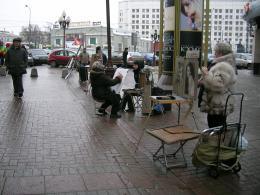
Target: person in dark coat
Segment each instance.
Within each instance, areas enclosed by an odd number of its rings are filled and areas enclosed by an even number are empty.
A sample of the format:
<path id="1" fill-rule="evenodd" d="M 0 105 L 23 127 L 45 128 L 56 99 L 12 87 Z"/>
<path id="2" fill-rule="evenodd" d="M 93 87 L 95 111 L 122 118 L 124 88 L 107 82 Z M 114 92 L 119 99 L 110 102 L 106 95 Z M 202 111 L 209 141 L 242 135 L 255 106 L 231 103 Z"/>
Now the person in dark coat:
<path id="1" fill-rule="evenodd" d="M 128 48 L 125 48 L 123 52 L 123 60 L 122 58 L 123 62 L 123 66 L 126 67 L 127 67 L 127 58 L 128 52 Z"/>
<path id="2" fill-rule="evenodd" d="M 28 54 L 25 48 L 22 47 L 21 44 L 22 41 L 21 38 L 15 38 L 13 39 L 13 43 L 12 45 L 8 50 L 5 57 L 5 64 L 9 73 L 12 77 L 14 90 L 14 96 L 17 97 L 21 98 L 23 95 L 24 90 L 23 85 L 22 78 L 23 74 L 27 74 L 26 69 L 28 62 Z"/>
<path id="3" fill-rule="evenodd" d="M 130 90 L 125 90 L 124 93 L 122 101 L 122 110 L 124 110 L 127 112 L 133 112 L 135 111 L 134 106 L 134 104 L 131 96 L 132 96 L 133 93 L 131 93 L 132 89 L 128 89 Z M 138 61 L 134 61 L 134 63 L 133 64 L 128 66 L 128 68 L 129 68 L 133 69 L 135 82 L 136 82 L 135 87 L 135 88 L 139 88 L 139 74 L 141 70 L 143 67 L 143 65 Z M 126 105 L 128 105 L 128 109 L 126 110 L 125 109 Z"/>
<path id="4" fill-rule="evenodd" d="M 106 109 L 111 105 L 112 105 L 111 114 L 110 113 L 110 118 L 119 118 L 122 116 L 117 113 L 120 109 L 120 97 L 111 90 L 111 86 L 113 86 L 121 82 L 122 78 L 122 75 L 117 76 L 115 79 L 111 79 L 108 75 L 105 74 L 104 70 L 105 66 L 100 63 L 102 62 L 97 61 L 93 63 L 92 69 L 90 73 L 90 80 L 92 88 L 92 95 L 95 100 L 100 101 L 104 101 L 104 102 L 98 110 L 99 114 L 103 114 L 103 115 L 107 114 Z"/>

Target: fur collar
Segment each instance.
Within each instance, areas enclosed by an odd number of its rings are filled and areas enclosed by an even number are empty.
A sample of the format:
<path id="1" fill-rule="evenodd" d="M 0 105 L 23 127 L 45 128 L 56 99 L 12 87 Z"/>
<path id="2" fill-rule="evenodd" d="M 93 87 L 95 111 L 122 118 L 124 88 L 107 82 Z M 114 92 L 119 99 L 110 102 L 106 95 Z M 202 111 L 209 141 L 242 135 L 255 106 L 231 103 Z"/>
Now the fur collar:
<path id="1" fill-rule="evenodd" d="M 225 55 L 214 59 L 212 62 L 213 63 L 226 62 L 233 66 L 234 68 L 236 67 L 236 63 L 234 54 L 232 53 Z"/>

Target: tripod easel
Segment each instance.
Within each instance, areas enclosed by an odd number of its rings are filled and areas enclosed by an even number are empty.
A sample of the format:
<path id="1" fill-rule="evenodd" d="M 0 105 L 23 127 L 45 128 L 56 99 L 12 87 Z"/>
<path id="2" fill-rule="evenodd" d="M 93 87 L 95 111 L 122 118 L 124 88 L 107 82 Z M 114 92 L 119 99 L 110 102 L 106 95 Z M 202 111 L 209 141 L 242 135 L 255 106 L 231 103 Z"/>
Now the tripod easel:
<path id="1" fill-rule="evenodd" d="M 73 56 L 68 63 L 66 68 L 68 71 L 68 72 L 64 79 L 65 79 L 65 80 L 69 78 L 69 77 L 73 71 L 75 68 L 76 70 L 77 65 L 79 62 L 77 59 L 77 57 L 82 46 L 81 44 L 77 51 L 76 56 Z"/>

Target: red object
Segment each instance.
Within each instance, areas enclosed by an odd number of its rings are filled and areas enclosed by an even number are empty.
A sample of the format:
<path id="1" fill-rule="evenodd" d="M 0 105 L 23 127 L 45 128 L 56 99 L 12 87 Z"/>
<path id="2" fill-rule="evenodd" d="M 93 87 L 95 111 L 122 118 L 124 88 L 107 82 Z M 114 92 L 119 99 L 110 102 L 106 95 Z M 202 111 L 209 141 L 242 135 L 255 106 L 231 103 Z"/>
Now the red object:
<path id="1" fill-rule="evenodd" d="M 8 48 L 13 44 L 10 42 L 6 42 L 5 46 L 7 47 L 5 48 Z"/>
<path id="2" fill-rule="evenodd" d="M 81 41 L 80 40 L 75 38 L 73 44 L 74 45 L 80 45 L 81 43 Z"/>
<path id="3" fill-rule="evenodd" d="M 57 49 L 59 50 L 54 50 L 49 54 L 48 59 L 48 63 L 52 65 L 52 66 L 63 65 L 67 65 L 69 61 L 71 58 L 76 56 L 76 52 L 69 50 L 66 49 L 65 51 L 65 55 L 64 57 L 64 53 L 63 49 Z M 76 58 L 79 60 L 79 59 L 78 55 Z"/>

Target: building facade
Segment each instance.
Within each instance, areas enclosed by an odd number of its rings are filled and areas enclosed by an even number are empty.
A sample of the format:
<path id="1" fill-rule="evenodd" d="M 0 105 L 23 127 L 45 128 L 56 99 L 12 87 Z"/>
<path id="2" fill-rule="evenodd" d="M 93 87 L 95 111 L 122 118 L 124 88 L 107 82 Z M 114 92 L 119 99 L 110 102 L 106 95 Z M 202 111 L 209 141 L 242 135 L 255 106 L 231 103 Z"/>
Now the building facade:
<path id="1" fill-rule="evenodd" d="M 209 43 L 214 49 L 214 46 L 217 42 L 222 41 L 227 42 L 231 44 L 235 52 L 247 52 L 252 53 L 253 38 L 250 32 L 250 28 L 247 22 L 243 20 L 244 10 L 245 3 L 249 0 L 210 0 L 210 18 L 209 22 L 210 38 L 209 37 L 210 43 Z"/>
<path id="2" fill-rule="evenodd" d="M 252 47 L 253 37 L 251 36 L 249 27 L 246 21 L 243 20 L 244 6 L 248 0 L 210 0 L 210 5 L 209 40 L 210 52 L 215 44 L 220 41 L 229 42 L 232 46 L 234 51 L 239 52 L 252 52 Z M 119 29 L 123 29 L 127 30 L 131 32 L 137 32 L 140 37 L 150 38 L 154 31 L 155 30 L 159 30 L 160 22 L 160 0 L 123 0 L 119 2 L 119 15 L 118 17 Z"/>
<path id="3" fill-rule="evenodd" d="M 100 46 L 104 49 L 108 48 L 107 47 L 107 27 L 103 26 L 99 23 L 96 25 L 91 24 L 86 26 L 87 23 L 77 22 L 74 25 L 72 21 L 72 25 L 65 31 L 66 37 L 66 47 L 72 47 L 74 42 L 78 42 L 85 47 L 91 48 L 95 48 L 96 46 Z M 130 52 L 135 50 L 142 52 L 146 52 L 150 51 L 151 45 L 151 41 L 140 37 L 135 35 L 135 46 L 133 43 L 133 33 L 128 32 L 125 30 L 115 29 L 111 29 L 111 41 L 112 51 L 119 52 L 123 52 L 124 48 L 128 47 Z M 51 31 L 51 44 L 52 48 L 63 48 L 63 29 L 60 29 L 59 26 L 55 26 Z M 72 43 L 72 45 L 70 44 L 68 43 Z"/>
<path id="4" fill-rule="evenodd" d="M 119 29 L 123 29 L 132 32 L 136 32 L 140 37 L 145 38 L 149 38 L 152 36 L 150 35 L 154 33 L 154 30 L 159 30 L 160 22 L 160 0 L 123 0 L 119 2 L 119 13 L 118 17 Z"/>

